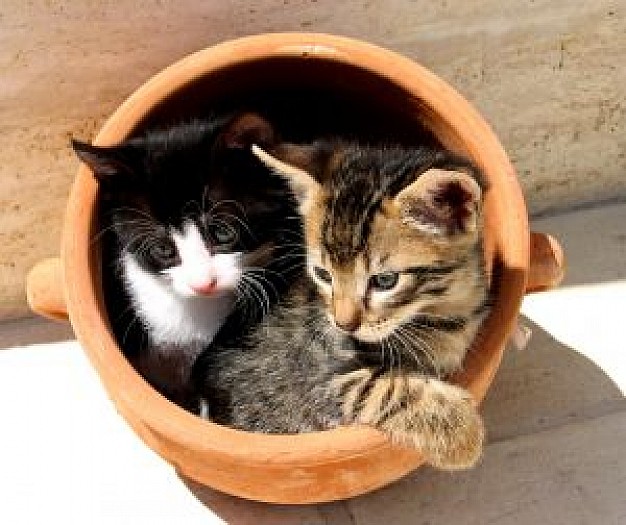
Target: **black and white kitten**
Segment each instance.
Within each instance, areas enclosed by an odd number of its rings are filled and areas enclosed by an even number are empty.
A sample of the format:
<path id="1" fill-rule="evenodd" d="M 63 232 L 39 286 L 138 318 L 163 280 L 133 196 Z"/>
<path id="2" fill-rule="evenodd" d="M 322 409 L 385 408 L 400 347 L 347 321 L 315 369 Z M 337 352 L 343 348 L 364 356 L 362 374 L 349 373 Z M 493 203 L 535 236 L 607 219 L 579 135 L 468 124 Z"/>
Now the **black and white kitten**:
<path id="1" fill-rule="evenodd" d="M 115 334 L 125 353 L 140 373 L 169 399 L 190 410 L 198 411 L 197 401 L 189 381 L 191 367 L 198 354 L 209 344 L 228 316 L 236 312 L 232 325 L 236 326 L 258 320 L 287 283 L 290 270 L 298 265 L 298 251 L 300 226 L 284 183 L 250 154 L 249 146 L 254 140 L 270 145 L 275 138 L 271 125 L 257 115 L 248 113 L 233 118 L 191 122 L 151 131 L 116 146 L 100 147 L 74 141 L 73 147 L 80 159 L 88 165 L 99 182 L 100 194 L 105 297 Z"/>

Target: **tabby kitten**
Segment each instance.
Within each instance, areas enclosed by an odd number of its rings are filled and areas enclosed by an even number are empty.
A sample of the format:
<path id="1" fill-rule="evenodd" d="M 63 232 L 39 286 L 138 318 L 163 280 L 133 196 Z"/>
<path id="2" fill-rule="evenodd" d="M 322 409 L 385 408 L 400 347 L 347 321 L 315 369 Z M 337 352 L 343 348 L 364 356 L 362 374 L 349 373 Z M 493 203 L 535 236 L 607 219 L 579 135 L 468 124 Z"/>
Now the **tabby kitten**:
<path id="1" fill-rule="evenodd" d="M 447 375 L 460 369 L 466 353 L 488 311 L 488 287 L 482 251 L 482 205 L 485 185 L 478 171 L 471 164 L 440 149 L 385 147 L 368 147 L 353 143 L 322 141 L 309 146 L 281 145 L 270 155 L 256 145 L 253 150 L 264 163 L 286 179 L 298 201 L 304 223 L 307 257 L 306 271 L 264 321 L 241 339 L 218 337 L 212 348 L 198 359 L 195 373 L 211 405 L 210 418 L 217 422 L 252 431 L 290 433 L 329 428 L 338 424 L 368 424 L 387 433 L 395 442 L 421 450 L 430 464 L 447 469 L 465 468 L 474 464 L 480 456 L 484 434 L 482 422 L 468 391 L 444 381 Z"/>
<path id="2" fill-rule="evenodd" d="M 236 312 L 234 323 L 254 322 L 284 286 L 289 274 L 288 262 L 297 258 L 297 254 L 286 255 L 287 243 L 299 240 L 300 222 L 288 221 L 295 207 L 284 196 L 288 190 L 284 181 L 272 173 L 250 153 L 250 143 L 257 140 L 270 147 L 275 137 L 272 127 L 257 114 L 244 114 L 236 117 L 184 123 L 149 132 L 116 146 L 100 147 L 74 141 L 73 146 L 79 158 L 89 166 L 99 183 L 103 245 L 103 266 L 106 301 L 115 334 L 125 353 L 139 372 L 169 399 L 191 410 L 198 411 L 197 400 L 190 379 L 191 366 L 204 347 L 209 344 L 228 316 Z"/>

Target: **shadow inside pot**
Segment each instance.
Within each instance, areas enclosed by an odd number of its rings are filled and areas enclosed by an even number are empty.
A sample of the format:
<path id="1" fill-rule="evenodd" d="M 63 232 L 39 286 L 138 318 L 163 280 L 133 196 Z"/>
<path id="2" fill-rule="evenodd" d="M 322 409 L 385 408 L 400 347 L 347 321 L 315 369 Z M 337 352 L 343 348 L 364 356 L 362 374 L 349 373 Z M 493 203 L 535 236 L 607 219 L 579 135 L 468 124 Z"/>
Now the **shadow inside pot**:
<path id="1" fill-rule="evenodd" d="M 433 144 L 438 143 L 433 134 L 421 123 L 429 110 L 422 102 L 388 80 L 371 71 L 321 59 L 310 58 L 305 61 L 292 57 L 276 57 L 257 62 L 247 63 L 217 71 L 205 78 L 201 77 L 180 89 L 161 102 L 135 129 L 135 133 L 154 126 L 161 126 L 190 119 L 242 111 L 257 111 L 269 119 L 287 141 L 304 142 L 324 136 L 338 136 L 373 142 L 408 144 L 424 143 Z"/>

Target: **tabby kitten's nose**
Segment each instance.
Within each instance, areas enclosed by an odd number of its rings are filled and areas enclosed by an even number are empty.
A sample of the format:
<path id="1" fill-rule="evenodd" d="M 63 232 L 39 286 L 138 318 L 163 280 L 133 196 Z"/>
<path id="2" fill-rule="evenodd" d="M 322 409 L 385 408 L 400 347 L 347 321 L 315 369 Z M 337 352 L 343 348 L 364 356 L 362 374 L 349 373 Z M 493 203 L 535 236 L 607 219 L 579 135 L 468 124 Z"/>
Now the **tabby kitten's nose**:
<path id="1" fill-rule="evenodd" d="M 353 319 L 341 320 L 341 321 L 337 319 L 335 320 L 338 327 L 343 330 L 350 333 L 354 332 L 359 328 L 360 324 L 360 320 L 356 318 L 351 318 Z"/>
<path id="2" fill-rule="evenodd" d="M 361 316 L 360 311 L 351 299 L 339 299 L 334 301 L 334 319 L 337 326 L 338 327 L 343 330 L 351 333 L 357 330 L 361 324 Z"/>

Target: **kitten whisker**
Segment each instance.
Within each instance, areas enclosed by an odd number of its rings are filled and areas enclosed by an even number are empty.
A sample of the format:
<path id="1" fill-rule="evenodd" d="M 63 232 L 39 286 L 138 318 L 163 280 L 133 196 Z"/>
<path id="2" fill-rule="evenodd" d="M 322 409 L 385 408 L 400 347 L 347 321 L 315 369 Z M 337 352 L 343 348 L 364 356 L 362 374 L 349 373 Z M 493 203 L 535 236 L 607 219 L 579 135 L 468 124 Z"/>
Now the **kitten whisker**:
<path id="1" fill-rule="evenodd" d="M 429 344 L 427 339 L 431 336 L 426 331 L 410 326 L 404 326 L 403 328 L 408 336 L 412 338 L 413 343 L 418 345 L 420 350 L 430 363 L 433 371 L 438 378 L 440 375 L 440 368 L 432 352 L 435 349 Z M 431 342 L 435 341 L 431 338 Z"/>
<path id="2" fill-rule="evenodd" d="M 410 334 L 400 328 L 394 333 L 400 342 L 404 351 L 406 351 L 413 360 L 420 371 L 424 371 L 427 367 L 423 360 L 416 354 L 413 347 L 417 341 L 418 347 L 420 351 L 424 352 L 424 350 L 421 346 L 418 341 L 410 337 Z"/>
<path id="3" fill-rule="evenodd" d="M 300 239 L 302 238 L 302 233 L 301 228 L 276 228 L 272 230 L 272 231 L 276 233 L 280 233 L 294 236 L 295 238 Z"/>
<path id="4" fill-rule="evenodd" d="M 280 255 L 276 257 L 271 260 L 271 263 L 274 264 L 291 259 L 295 259 L 299 261 L 303 264 L 307 263 L 306 262 L 304 258 L 304 254 L 294 253 L 289 253 L 291 254 Z"/>
<path id="5" fill-rule="evenodd" d="M 291 259 L 296 259 L 300 260 L 304 263 L 305 262 L 304 257 L 305 253 L 287 253 L 289 254 L 284 254 L 274 258 L 271 261 L 271 263 L 276 263 L 280 261 Z M 281 248 L 285 248 L 283 247 L 281 246 Z"/>
<path id="6" fill-rule="evenodd" d="M 258 297 L 262 311 L 264 317 L 268 312 L 271 304 L 270 299 L 266 291 L 260 282 L 252 275 L 248 275 L 244 273 L 241 278 L 250 285 L 250 291 L 254 293 Z"/>
<path id="7" fill-rule="evenodd" d="M 210 215 L 209 218 L 212 219 L 213 217 L 220 218 L 218 217 L 230 218 L 237 222 L 254 240 L 256 237 L 246 221 L 237 216 L 233 214 L 224 212 L 219 213 Z M 227 224 L 227 222 L 223 220 L 222 224 Z"/>
<path id="8" fill-rule="evenodd" d="M 153 235 L 154 223 L 148 221 L 144 219 L 134 219 L 132 220 L 124 220 L 126 221 L 116 220 L 111 224 L 101 229 L 93 235 L 90 241 L 93 244 L 97 242 L 104 234 L 121 226 L 131 226 L 139 232 L 148 235 Z"/>
<path id="9" fill-rule="evenodd" d="M 118 207 L 112 208 L 105 212 L 105 215 L 112 214 L 119 212 L 128 212 L 136 214 L 146 218 L 150 223 L 153 223 L 154 219 L 149 213 L 143 210 L 136 208 L 128 206 L 122 206 Z"/>
<path id="10" fill-rule="evenodd" d="M 427 368 L 427 364 L 418 356 L 413 349 L 416 346 L 423 356 L 433 364 L 431 356 L 426 350 L 423 342 L 416 333 L 406 327 L 400 327 L 397 331 L 397 336 L 403 341 L 404 347 L 414 359 L 416 363 L 420 368 L 425 369 Z"/>
<path id="11" fill-rule="evenodd" d="M 245 209 L 241 203 L 235 200 L 231 199 L 224 199 L 218 201 L 206 212 L 208 215 L 212 215 L 214 209 L 218 208 L 224 205 L 234 205 L 247 220 L 247 214 Z"/>
<path id="12" fill-rule="evenodd" d="M 272 282 L 263 275 L 264 269 L 260 268 L 253 267 L 244 269 L 244 273 L 252 276 L 258 280 L 260 284 L 264 283 L 269 286 L 273 293 L 276 299 L 278 299 L 280 295 L 278 291 Z"/>
<path id="13" fill-rule="evenodd" d="M 243 282 L 239 281 L 236 286 L 235 292 L 236 294 L 235 308 L 241 312 L 242 320 L 247 323 L 253 319 L 253 315 L 259 310 L 256 306 L 256 302 L 248 291 L 247 285 Z"/>
<path id="14" fill-rule="evenodd" d="M 133 315 L 133 319 L 127 326 L 122 338 L 122 347 L 124 347 L 125 349 L 126 340 L 129 334 L 132 327 L 139 322 L 141 324 L 142 324 L 141 320 L 137 314 Z"/>
<path id="15" fill-rule="evenodd" d="M 102 228 L 92 236 L 90 242 L 92 245 L 99 241 L 102 236 L 108 232 L 116 228 L 116 226 L 120 225 L 121 223 L 117 222 L 119 223 L 114 223 L 109 225 L 106 227 Z M 124 224 L 132 224 L 133 221 L 124 221 L 123 225 Z"/>
<path id="16" fill-rule="evenodd" d="M 138 242 L 141 247 L 146 241 L 145 234 L 139 233 L 135 235 L 122 246 L 120 248 L 121 253 L 127 253 L 129 254 L 135 251 L 139 254 L 139 250 L 133 250 L 133 248 Z"/>
<path id="17" fill-rule="evenodd" d="M 243 271 L 248 271 L 253 273 L 257 272 L 258 273 L 264 273 L 275 276 L 285 283 L 287 283 L 287 281 L 283 273 L 268 268 L 254 267 L 246 267 Z"/>
<path id="18" fill-rule="evenodd" d="M 307 254 L 306 253 L 306 250 L 301 241 L 297 241 L 299 242 L 292 242 L 294 243 L 286 242 L 282 242 L 276 247 L 280 248 L 298 248 L 303 255 Z"/>
<path id="19" fill-rule="evenodd" d="M 258 298 L 256 294 L 252 290 L 249 284 L 245 280 L 241 279 L 238 284 L 236 288 L 238 292 L 238 298 L 241 298 L 243 304 L 245 304 L 247 310 L 254 309 L 255 312 L 258 311 Z"/>

